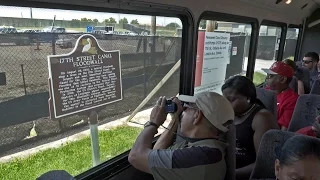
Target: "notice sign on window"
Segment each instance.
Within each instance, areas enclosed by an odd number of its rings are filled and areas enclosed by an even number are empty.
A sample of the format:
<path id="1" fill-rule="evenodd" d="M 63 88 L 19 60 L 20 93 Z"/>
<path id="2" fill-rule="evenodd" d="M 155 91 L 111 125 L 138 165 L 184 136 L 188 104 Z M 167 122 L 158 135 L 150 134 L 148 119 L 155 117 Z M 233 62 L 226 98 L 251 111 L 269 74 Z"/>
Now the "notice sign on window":
<path id="1" fill-rule="evenodd" d="M 50 97 L 49 101 L 50 113 L 50 117 L 53 119 L 59 118 L 100 107 L 116 101 L 122 100 L 121 66 L 120 61 L 120 51 L 105 51 L 101 49 L 95 37 L 91 35 L 81 35 L 78 40 L 72 53 L 61 55 L 52 55 L 48 56 L 49 79 L 50 89 Z"/>
<path id="2" fill-rule="evenodd" d="M 227 66 L 230 62 L 230 34 L 226 33 L 208 32 L 200 31 L 198 35 L 198 43 L 197 56 L 196 69 L 195 88 L 194 90 L 195 94 L 202 92 L 208 91 L 212 91 L 216 92 L 221 93 L 221 87 L 223 84 L 225 79 Z"/>

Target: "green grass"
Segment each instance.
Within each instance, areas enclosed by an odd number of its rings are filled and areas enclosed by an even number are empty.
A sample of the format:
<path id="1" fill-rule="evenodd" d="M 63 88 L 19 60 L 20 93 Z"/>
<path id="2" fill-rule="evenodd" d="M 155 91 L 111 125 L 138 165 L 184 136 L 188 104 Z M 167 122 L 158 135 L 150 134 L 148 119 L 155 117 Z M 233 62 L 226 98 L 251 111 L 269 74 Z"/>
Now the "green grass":
<path id="1" fill-rule="evenodd" d="M 294 56 L 291 56 L 284 59 L 289 59 L 293 61 L 294 61 Z"/>
<path id="2" fill-rule="evenodd" d="M 258 72 L 254 72 L 253 81 L 256 86 L 261 84 L 265 82 L 266 76 L 265 74 Z"/>
<path id="3" fill-rule="evenodd" d="M 71 142 L 66 145 L 59 148 L 45 150 L 27 158 L 23 159 L 19 159 L 6 163 L 0 164 L 0 180 L 34 180 L 42 174 L 51 170 L 65 170 L 74 176 L 87 170 L 92 167 L 90 137 L 86 138 L 75 142 Z M 101 160 L 105 161 L 126 151 L 131 148 L 141 130 L 140 128 L 125 126 L 121 126 L 111 130 L 103 131 L 99 131 L 100 150 Z"/>

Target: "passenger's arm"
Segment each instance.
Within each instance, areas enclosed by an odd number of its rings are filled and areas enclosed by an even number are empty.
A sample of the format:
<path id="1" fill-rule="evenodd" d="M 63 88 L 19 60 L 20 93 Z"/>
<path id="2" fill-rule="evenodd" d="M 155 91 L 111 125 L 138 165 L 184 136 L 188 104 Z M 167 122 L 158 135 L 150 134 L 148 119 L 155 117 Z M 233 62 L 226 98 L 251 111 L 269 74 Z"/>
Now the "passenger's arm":
<path id="1" fill-rule="evenodd" d="M 271 129 L 279 129 L 279 127 L 273 114 L 266 110 L 262 110 L 256 114 L 253 120 L 252 125 L 252 126 L 254 133 L 253 141 L 254 143 L 256 153 L 258 152 L 260 144 L 260 142 L 265 132 L 266 132 Z"/>
<path id="2" fill-rule="evenodd" d="M 134 145 L 129 154 L 128 160 L 135 168 L 147 173 L 151 173 L 148 163 L 148 156 L 151 151 L 152 145 L 152 141 L 154 137 L 155 134 L 157 134 L 157 128 L 154 126 L 149 126 L 144 129 L 138 137 Z"/>
<path id="3" fill-rule="evenodd" d="M 279 128 L 276 122 L 275 118 L 269 111 L 265 110 L 262 110 L 256 114 L 253 120 L 252 124 L 252 128 L 254 132 L 253 142 L 254 142 L 255 149 L 256 153 L 258 152 L 260 144 L 260 142 L 265 132 L 266 132 L 271 129 L 279 129 Z M 242 168 L 236 169 L 236 178 L 239 179 L 249 179 L 250 176 L 253 169 L 255 165 L 255 163 L 253 163 L 249 165 Z"/>
<path id="4" fill-rule="evenodd" d="M 167 129 L 162 133 L 160 137 L 157 141 L 153 148 L 154 150 L 159 149 L 166 149 L 172 145 L 174 140 L 174 138 L 176 135 L 178 125 L 179 121 L 179 117 L 173 116 L 173 117 Z"/>
<path id="5" fill-rule="evenodd" d="M 302 81 L 300 80 L 298 80 L 298 94 L 300 95 L 305 94 L 304 85 Z"/>
<path id="6" fill-rule="evenodd" d="M 135 168 L 140 170 L 144 172 L 151 173 L 148 161 L 149 155 L 151 151 L 152 145 L 152 141 L 154 137 L 155 134 L 157 134 L 157 128 L 161 125 L 163 124 L 166 119 L 167 114 L 165 113 L 165 109 L 166 101 L 165 97 L 160 97 L 158 101 L 157 100 L 157 104 L 153 109 L 150 116 L 150 121 L 156 124 L 158 127 L 151 125 L 147 127 L 141 132 L 129 154 L 128 160 Z"/>

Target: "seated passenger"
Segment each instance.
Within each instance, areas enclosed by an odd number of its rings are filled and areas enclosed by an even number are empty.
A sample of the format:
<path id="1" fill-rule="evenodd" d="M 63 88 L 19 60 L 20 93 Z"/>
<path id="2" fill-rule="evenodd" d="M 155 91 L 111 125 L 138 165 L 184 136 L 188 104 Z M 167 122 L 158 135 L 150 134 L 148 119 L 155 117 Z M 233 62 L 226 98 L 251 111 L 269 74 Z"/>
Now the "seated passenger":
<path id="1" fill-rule="evenodd" d="M 224 96 L 229 100 L 233 107 L 235 113 L 235 117 L 234 121 L 236 126 L 236 176 L 237 180 L 245 179 L 249 179 L 249 178 L 254 166 L 261 139 L 264 133 L 271 129 L 279 129 L 277 122 L 275 118 L 272 113 L 265 109 L 265 107 L 261 101 L 257 99 L 256 90 L 254 83 L 249 79 L 243 76 L 236 76 L 228 79 L 222 87 L 222 91 Z"/>
<path id="2" fill-rule="evenodd" d="M 298 180 L 296 179 L 303 180 L 320 180 L 320 141 L 317 139 L 304 136 L 293 136 L 284 143 L 284 145 L 276 150 L 277 158 L 275 162 L 275 175 L 278 180 Z"/>
<path id="3" fill-rule="evenodd" d="M 316 119 L 313 125 L 311 126 L 306 127 L 301 129 L 296 132 L 297 133 L 309 136 L 314 137 L 320 138 L 320 116 L 319 116 L 317 117 L 316 118 Z"/>
<path id="4" fill-rule="evenodd" d="M 150 121 L 146 124 L 144 129 L 139 136 L 129 154 L 129 162 L 136 168 L 142 171 L 152 174 L 155 180 L 191 179 L 204 180 L 224 180 L 226 173 L 225 151 L 228 144 L 218 139 L 220 134 L 228 131 L 228 125 L 233 124 L 234 114 L 231 104 L 222 96 L 213 92 L 204 92 L 193 96 L 188 96 L 182 95 L 178 97 L 184 104 L 181 103 L 177 98 L 173 98 L 173 102 L 177 104 L 178 108 L 177 112 L 172 115 L 172 120 L 169 125 L 167 130 L 164 131 L 152 149 L 152 143 L 154 136 L 157 132 L 158 127 L 163 124 L 166 119 L 167 115 L 165 111 L 166 107 L 166 97 L 160 97 L 152 111 L 150 117 Z M 178 135 L 186 140 L 175 145 L 174 141 L 179 121 L 181 125 L 181 134 Z"/>
<path id="5" fill-rule="evenodd" d="M 317 65 L 319 61 L 319 57 L 318 53 L 314 52 L 310 52 L 306 53 L 302 61 L 302 66 L 303 66 L 309 70 L 310 74 L 310 85 L 312 88 L 313 83 L 318 77 L 320 74 L 318 71 Z"/>
<path id="6" fill-rule="evenodd" d="M 288 127 L 291 120 L 296 103 L 299 95 L 289 88 L 289 84 L 294 74 L 294 72 L 292 68 L 288 65 L 282 62 L 276 62 L 268 69 L 261 69 L 267 73 L 266 83 L 269 89 L 275 91 L 277 95 L 277 113 L 278 123 L 281 129 L 286 131 Z"/>
<path id="7" fill-rule="evenodd" d="M 303 82 L 303 73 L 301 69 L 296 66 L 295 62 L 289 59 L 286 59 L 282 61 L 284 62 L 284 63 L 292 67 L 294 71 L 294 76 L 297 77 L 298 81 L 298 95 L 307 94 L 310 92 L 309 87 L 306 86 Z"/>

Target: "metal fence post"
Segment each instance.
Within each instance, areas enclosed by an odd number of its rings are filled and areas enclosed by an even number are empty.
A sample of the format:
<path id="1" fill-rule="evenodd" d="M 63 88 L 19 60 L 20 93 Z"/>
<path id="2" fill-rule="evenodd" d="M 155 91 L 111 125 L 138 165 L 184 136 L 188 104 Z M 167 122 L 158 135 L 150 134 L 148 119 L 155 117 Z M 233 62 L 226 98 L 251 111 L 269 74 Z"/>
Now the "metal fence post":
<path id="1" fill-rule="evenodd" d="M 146 71 L 146 61 L 148 56 L 147 55 L 147 38 L 144 38 L 143 41 L 143 51 L 144 55 L 143 60 L 144 58 L 144 71 L 143 69 L 144 77 L 144 97 L 148 96 L 147 95 L 147 91 L 146 82 L 147 84 L 146 80 L 147 82 Z"/>
<path id="2" fill-rule="evenodd" d="M 155 54 L 156 50 L 156 36 L 154 36 L 156 35 L 152 36 L 152 40 L 151 51 L 151 65 L 153 68 L 156 64 L 156 58 Z"/>
<path id="3" fill-rule="evenodd" d="M 23 64 L 21 64 L 21 70 L 22 74 L 23 84 L 25 95 L 27 94 L 26 87 L 25 79 L 24 70 Z"/>
<path id="4" fill-rule="evenodd" d="M 52 33 L 52 55 L 55 55 L 56 54 L 55 43 L 55 33 Z"/>

